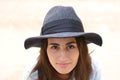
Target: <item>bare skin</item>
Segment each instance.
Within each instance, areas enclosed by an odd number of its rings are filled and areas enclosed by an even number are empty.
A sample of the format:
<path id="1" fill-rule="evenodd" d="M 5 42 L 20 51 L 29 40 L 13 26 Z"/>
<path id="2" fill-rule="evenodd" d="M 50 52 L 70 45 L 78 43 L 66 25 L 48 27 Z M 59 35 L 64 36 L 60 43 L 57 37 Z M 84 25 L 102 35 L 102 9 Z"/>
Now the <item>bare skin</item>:
<path id="1" fill-rule="evenodd" d="M 70 73 L 75 67 L 78 61 L 79 53 L 77 45 L 75 38 L 49 38 L 48 41 L 47 54 L 50 62 L 54 69 L 58 72 L 60 77 L 65 80 L 67 80 L 69 77 Z"/>

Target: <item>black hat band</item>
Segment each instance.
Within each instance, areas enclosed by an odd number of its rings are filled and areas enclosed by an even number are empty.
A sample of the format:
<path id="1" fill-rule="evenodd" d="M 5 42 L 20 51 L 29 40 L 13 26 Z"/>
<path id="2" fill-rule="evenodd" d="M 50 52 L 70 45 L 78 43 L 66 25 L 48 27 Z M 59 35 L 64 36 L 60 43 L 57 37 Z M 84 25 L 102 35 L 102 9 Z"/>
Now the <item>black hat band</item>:
<path id="1" fill-rule="evenodd" d="M 55 33 L 68 32 L 84 32 L 83 26 L 81 22 L 76 20 L 67 19 L 64 19 L 60 20 L 54 21 L 44 25 L 42 29 L 41 35 L 51 34 Z M 73 29 L 73 27 L 74 27 L 74 28 Z"/>

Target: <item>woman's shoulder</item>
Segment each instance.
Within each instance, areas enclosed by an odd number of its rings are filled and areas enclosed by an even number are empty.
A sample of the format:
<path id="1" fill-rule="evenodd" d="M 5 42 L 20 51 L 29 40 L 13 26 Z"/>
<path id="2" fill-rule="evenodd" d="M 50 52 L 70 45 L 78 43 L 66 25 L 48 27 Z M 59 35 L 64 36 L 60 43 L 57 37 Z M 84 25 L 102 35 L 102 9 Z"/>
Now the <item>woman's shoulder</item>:
<path id="1" fill-rule="evenodd" d="M 35 60 L 30 63 L 32 64 L 28 64 L 25 68 L 25 70 L 22 77 L 22 80 L 37 80 L 35 79 L 36 77 L 38 72 L 36 71 L 32 73 L 31 72 L 35 66 L 37 62 L 37 60 Z"/>
<path id="2" fill-rule="evenodd" d="M 91 78 L 90 80 L 101 80 L 102 76 L 101 75 L 101 66 L 100 61 L 93 56 L 91 56 L 92 67 L 92 71 Z"/>
<path id="3" fill-rule="evenodd" d="M 96 70 L 101 68 L 100 65 L 101 67 L 100 62 L 95 56 L 91 56 L 92 68 Z"/>
<path id="4" fill-rule="evenodd" d="M 28 76 L 29 77 L 25 80 L 37 80 L 38 78 L 38 71 L 36 71 L 34 72 Z"/>

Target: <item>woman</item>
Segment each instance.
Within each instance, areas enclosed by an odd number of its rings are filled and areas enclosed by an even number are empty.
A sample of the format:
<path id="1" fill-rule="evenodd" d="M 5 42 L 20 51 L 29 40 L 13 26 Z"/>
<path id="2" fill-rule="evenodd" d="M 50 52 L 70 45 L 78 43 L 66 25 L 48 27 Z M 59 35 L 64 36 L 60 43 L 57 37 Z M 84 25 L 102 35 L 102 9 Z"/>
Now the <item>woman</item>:
<path id="1" fill-rule="evenodd" d="M 50 9 L 45 18 L 44 21 L 40 36 L 34 37 L 29 38 L 25 40 L 25 48 L 27 49 L 31 47 L 39 47 L 40 49 L 40 55 L 39 55 L 37 63 L 32 70 L 27 80 L 101 80 L 101 74 L 99 70 L 99 69 L 90 56 L 88 52 L 88 49 L 87 44 L 92 43 L 93 43 L 100 46 L 102 45 L 102 40 L 101 36 L 95 33 L 84 32 L 83 26 L 81 21 L 79 17 L 76 14 L 73 8 L 71 7 L 60 6 L 56 6 L 51 9 Z"/>

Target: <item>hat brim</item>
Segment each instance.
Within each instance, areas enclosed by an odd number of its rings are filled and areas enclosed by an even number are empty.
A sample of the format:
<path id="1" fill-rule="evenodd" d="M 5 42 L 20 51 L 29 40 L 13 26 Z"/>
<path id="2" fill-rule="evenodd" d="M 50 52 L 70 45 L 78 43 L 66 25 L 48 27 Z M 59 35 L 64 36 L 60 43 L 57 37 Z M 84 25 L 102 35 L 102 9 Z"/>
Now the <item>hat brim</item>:
<path id="1" fill-rule="evenodd" d="M 33 37 L 26 39 L 24 45 L 25 49 L 27 49 L 31 47 L 40 47 L 41 43 L 42 38 L 43 39 L 50 38 L 64 38 L 77 37 L 81 37 L 79 36 L 85 37 L 85 40 L 89 43 L 93 43 L 97 45 L 102 46 L 102 40 L 101 36 L 95 33 L 92 33 L 88 32 L 90 33 L 80 32 L 65 32 L 63 33 L 58 33 L 45 35 L 41 35 L 39 36 Z"/>

